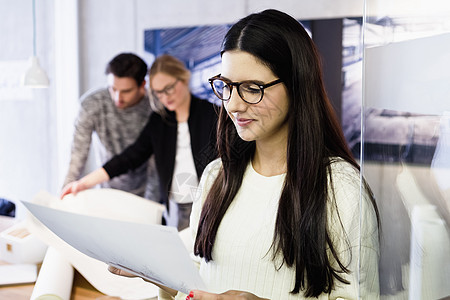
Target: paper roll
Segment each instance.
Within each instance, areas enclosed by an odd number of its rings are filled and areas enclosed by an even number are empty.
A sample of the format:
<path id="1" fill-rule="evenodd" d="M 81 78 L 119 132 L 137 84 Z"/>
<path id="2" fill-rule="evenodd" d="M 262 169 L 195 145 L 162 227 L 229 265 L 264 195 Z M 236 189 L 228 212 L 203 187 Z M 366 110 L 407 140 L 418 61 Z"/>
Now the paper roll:
<path id="1" fill-rule="evenodd" d="M 72 266 L 62 254 L 52 247 L 49 247 L 44 258 L 36 283 L 31 296 L 30 300 L 70 300 L 73 280 L 74 275 L 74 271 Z"/>

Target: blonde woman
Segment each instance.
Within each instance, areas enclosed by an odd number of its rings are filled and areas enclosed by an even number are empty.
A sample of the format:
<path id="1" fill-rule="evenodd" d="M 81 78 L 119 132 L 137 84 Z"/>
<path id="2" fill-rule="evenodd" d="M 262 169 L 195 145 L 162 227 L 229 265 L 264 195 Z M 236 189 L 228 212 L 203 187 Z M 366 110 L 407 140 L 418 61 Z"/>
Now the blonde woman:
<path id="1" fill-rule="evenodd" d="M 190 72 L 181 61 L 170 55 L 163 55 L 156 58 L 149 71 L 149 80 L 152 104 L 157 110 L 151 114 L 147 123 L 137 140 L 120 154 L 114 157 L 98 169 L 77 181 L 71 182 L 64 187 L 61 197 L 70 193 L 76 193 L 94 186 L 140 166 L 147 161 L 150 156 L 154 154 L 159 181 L 160 198 L 159 202 L 167 205 L 167 209 L 164 214 L 163 224 L 174 226 L 181 230 L 188 227 L 192 203 L 192 192 L 197 185 L 200 177 L 206 165 L 216 156 L 215 145 L 215 139 L 217 116 L 216 106 L 205 100 L 199 99 L 191 93 L 189 88 Z"/>

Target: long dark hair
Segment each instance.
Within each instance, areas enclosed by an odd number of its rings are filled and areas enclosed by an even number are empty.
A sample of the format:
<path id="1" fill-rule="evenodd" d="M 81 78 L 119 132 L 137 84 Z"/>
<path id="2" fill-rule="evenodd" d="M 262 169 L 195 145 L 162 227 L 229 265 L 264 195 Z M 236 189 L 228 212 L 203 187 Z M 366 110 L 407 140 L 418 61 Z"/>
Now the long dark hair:
<path id="1" fill-rule="evenodd" d="M 236 49 L 250 53 L 268 66 L 277 77 L 281 78 L 288 92 L 289 102 L 287 157 L 287 172 L 283 189 L 279 202 L 273 242 L 274 256 L 281 253 L 287 266 L 295 268 L 296 275 L 293 293 L 298 293 L 301 289 L 307 297 L 316 297 L 322 293 L 330 293 L 334 286 L 334 279 L 348 283 L 340 274 L 349 272 L 339 259 L 327 228 L 327 202 L 332 191 L 328 190 L 327 181 L 331 176 L 330 157 L 340 157 L 359 169 L 348 147 L 338 120 L 324 89 L 319 55 L 311 39 L 300 23 L 285 13 L 274 10 L 266 10 L 245 17 L 232 26 L 225 37 L 222 46 L 222 53 Z M 222 167 L 207 196 L 201 214 L 194 249 L 196 255 L 200 255 L 207 261 L 212 260 L 212 250 L 219 225 L 224 215 L 240 188 L 244 172 L 255 151 L 255 142 L 246 142 L 240 139 L 232 122 L 222 106 L 219 118 L 218 131 L 218 148 L 222 163 Z M 337 262 L 339 269 L 333 268 L 327 253 L 327 248 Z"/>

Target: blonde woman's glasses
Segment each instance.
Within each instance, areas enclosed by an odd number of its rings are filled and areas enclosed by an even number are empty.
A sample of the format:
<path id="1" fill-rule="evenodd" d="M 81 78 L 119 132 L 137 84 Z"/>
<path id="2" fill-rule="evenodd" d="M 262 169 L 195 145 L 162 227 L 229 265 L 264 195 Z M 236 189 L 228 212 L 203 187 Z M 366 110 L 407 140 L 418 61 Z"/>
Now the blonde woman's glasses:
<path id="1" fill-rule="evenodd" d="M 179 80 L 180 79 L 176 79 L 176 80 L 174 83 L 167 86 L 162 90 L 159 91 L 152 89 L 152 95 L 158 99 L 163 95 L 166 94 L 164 95 L 168 96 L 174 93 L 175 91 L 175 87 Z"/>

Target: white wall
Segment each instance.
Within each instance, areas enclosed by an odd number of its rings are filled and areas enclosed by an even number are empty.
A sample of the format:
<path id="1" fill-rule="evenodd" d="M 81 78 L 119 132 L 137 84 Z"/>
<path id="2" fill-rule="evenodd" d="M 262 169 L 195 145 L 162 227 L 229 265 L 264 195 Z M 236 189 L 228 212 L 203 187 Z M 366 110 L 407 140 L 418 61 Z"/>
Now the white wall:
<path id="1" fill-rule="evenodd" d="M 104 73 L 105 67 L 109 60 L 120 52 L 128 51 L 133 52 L 138 52 L 136 45 L 137 37 L 135 16 L 136 1 L 122 0 L 113 0 L 115 1 L 101 0 L 99 1 L 79 0 L 79 6 L 80 68 L 80 81 L 82 93 L 92 88 L 97 88 L 106 84 Z"/>
<path id="2" fill-rule="evenodd" d="M 55 154 L 55 119 L 52 113 L 54 106 L 53 89 L 35 90 L 29 90 L 20 86 L 20 80 L 28 65 L 28 59 L 33 53 L 32 0 L 18 0 L 14 1 L 0 0 L 0 95 L 0 159 L 0 196 L 10 200 L 28 200 L 40 189 L 55 190 L 52 180 L 55 176 L 55 168 L 52 158 Z M 43 68 L 47 70 L 51 82 L 55 78 L 52 72 L 53 62 L 53 30 L 51 20 L 53 20 L 53 0 L 36 0 L 36 53 Z"/>

